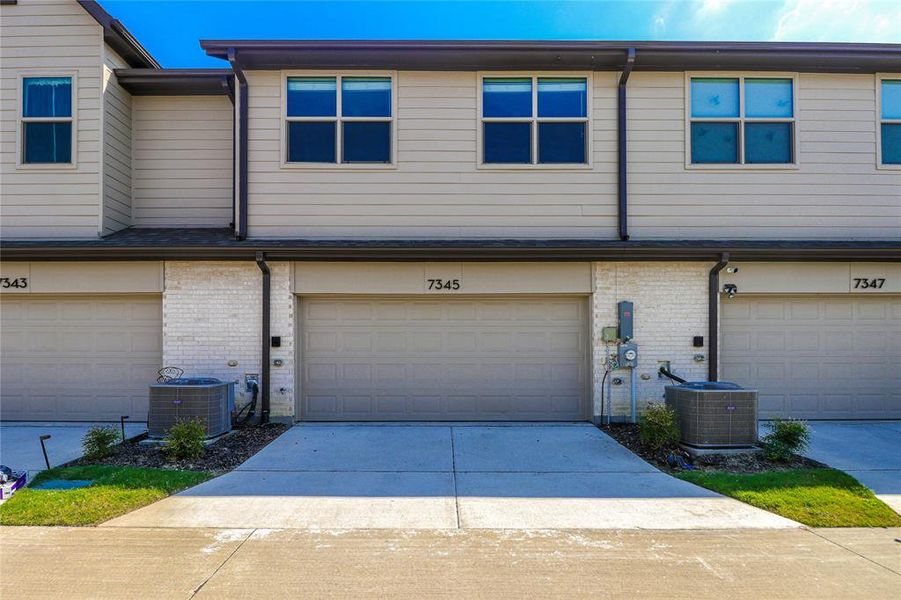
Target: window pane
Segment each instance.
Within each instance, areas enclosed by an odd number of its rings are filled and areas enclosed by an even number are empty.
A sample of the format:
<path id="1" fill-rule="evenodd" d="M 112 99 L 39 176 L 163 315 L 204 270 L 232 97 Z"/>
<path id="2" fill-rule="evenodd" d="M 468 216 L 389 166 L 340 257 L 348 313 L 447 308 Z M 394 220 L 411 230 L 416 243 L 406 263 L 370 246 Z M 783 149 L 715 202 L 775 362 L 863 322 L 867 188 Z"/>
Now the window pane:
<path id="1" fill-rule="evenodd" d="M 793 92 L 791 79 L 745 79 L 745 116 L 753 118 L 758 117 L 775 118 L 789 118 L 793 116 Z"/>
<path id="2" fill-rule="evenodd" d="M 483 83 L 483 117 L 532 117 L 532 80 L 528 78 L 484 78 Z"/>
<path id="3" fill-rule="evenodd" d="M 745 163 L 752 163 L 779 164 L 792 162 L 792 125 L 788 123 L 745 123 Z"/>
<path id="4" fill-rule="evenodd" d="M 288 162 L 336 163 L 336 147 L 335 122 L 288 122 Z"/>
<path id="5" fill-rule="evenodd" d="M 71 163 L 72 139 L 72 123 L 45 123 L 25 122 L 24 127 L 24 153 L 23 162 L 28 163 Z"/>
<path id="6" fill-rule="evenodd" d="M 336 79 L 332 77 L 290 77 L 287 82 L 287 116 L 336 116 Z"/>
<path id="7" fill-rule="evenodd" d="M 390 148 L 390 122 L 343 122 L 343 162 L 352 163 L 391 163 Z"/>
<path id="8" fill-rule="evenodd" d="M 391 117 L 391 79 L 387 77 L 343 77 L 342 82 L 342 115 L 354 117 Z"/>
<path id="9" fill-rule="evenodd" d="M 901 80 L 883 80 L 881 92 L 881 114 L 883 119 L 901 119 Z"/>
<path id="10" fill-rule="evenodd" d="M 587 85 L 585 79 L 542 78 L 538 80 L 538 117 L 585 117 L 587 113 Z"/>
<path id="11" fill-rule="evenodd" d="M 568 164 L 585 163 L 586 144 L 584 123 L 545 123 L 538 124 L 538 143 L 539 163 L 551 164 L 556 163 Z"/>
<path id="12" fill-rule="evenodd" d="M 738 79 L 732 78 L 692 78 L 691 83 L 691 117 L 739 117 L 739 88 Z"/>
<path id="13" fill-rule="evenodd" d="M 901 164 L 901 124 L 889 124 L 885 123 L 881 125 L 881 140 L 882 164 Z"/>
<path id="14" fill-rule="evenodd" d="M 23 78 L 23 117 L 71 117 L 72 113 L 71 99 L 72 91 L 71 78 L 65 77 L 49 78 Z"/>
<path id="15" fill-rule="evenodd" d="M 725 123 L 693 122 L 691 126 L 691 162 L 696 164 L 717 163 L 738 163 L 739 157 L 737 140 L 738 136 L 738 123 Z"/>
<path id="16" fill-rule="evenodd" d="M 484 163 L 517 164 L 529 164 L 531 160 L 531 123 L 484 123 Z"/>

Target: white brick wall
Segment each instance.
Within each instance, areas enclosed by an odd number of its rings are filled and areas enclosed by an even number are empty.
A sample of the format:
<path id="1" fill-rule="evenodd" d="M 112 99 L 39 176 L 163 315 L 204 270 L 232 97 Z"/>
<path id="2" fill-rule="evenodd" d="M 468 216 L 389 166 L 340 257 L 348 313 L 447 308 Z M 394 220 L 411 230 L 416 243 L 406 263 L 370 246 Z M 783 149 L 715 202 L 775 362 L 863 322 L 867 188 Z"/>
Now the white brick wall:
<path id="1" fill-rule="evenodd" d="M 208 375 L 239 382 L 238 392 L 243 394 L 244 374 L 261 372 L 261 272 L 254 262 L 189 262 L 171 261 L 165 263 L 165 289 L 163 295 L 163 365 L 180 367 L 189 375 Z M 281 348 L 271 348 L 271 358 L 284 360 L 283 367 L 271 367 L 270 396 L 272 417 L 294 415 L 294 298 L 292 292 L 290 263 L 268 263 L 272 272 L 271 287 L 271 335 L 281 336 Z M 235 368 L 228 365 L 229 360 L 237 360 Z M 240 403 L 250 399 L 238 398 Z"/>
<path id="2" fill-rule="evenodd" d="M 711 264 L 700 262 L 599 262 L 594 265 L 594 293 L 592 297 L 592 356 L 594 413 L 598 414 L 600 408 L 601 382 L 604 372 L 602 361 L 605 354 L 601 333 L 603 327 L 617 325 L 616 303 L 624 299 L 634 302 L 634 340 L 639 346 L 639 365 L 636 371 L 638 408 L 640 412 L 651 401 L 662 401 L 663 388 L 669 381 L 657 377 L 658 361 L 670 360 L 672 371 L 688 380 L 703 380 L 707 378 L 709 340 L 707 333 L 708 320 L 707 291 L 708 274 Z M 629 416 L 629 370 L 616 370 L 608 378 L 620 377 L 623 385 L 611 386 L 612 412 L 613 416 Z M 693 348 L 691 338 L 704 335 L 704 348 Z M 693 360 L 694 354 L 704 354 L 705 360 L 699 363 Z M 650 379 L 641 379 L 646 374 Z"/>

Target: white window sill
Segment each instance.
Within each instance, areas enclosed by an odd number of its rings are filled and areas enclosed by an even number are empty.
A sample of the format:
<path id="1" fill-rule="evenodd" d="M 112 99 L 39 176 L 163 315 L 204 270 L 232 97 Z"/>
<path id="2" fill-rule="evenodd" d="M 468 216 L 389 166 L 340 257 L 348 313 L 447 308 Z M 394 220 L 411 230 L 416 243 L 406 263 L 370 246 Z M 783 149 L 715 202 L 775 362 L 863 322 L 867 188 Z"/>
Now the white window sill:
<path id="1" fill-rule="evenodd" d="M 885 170 L 892 171 L 901 170 L 901 164 L 891 164 L 877 163 L 876 168 L 880 170 Z"/>
<path id="2" fill-rule="evenodd" d="M 16 165 L 16 170 L 60 171 L 71 171 L 77 169 L 77 163 L 20 163 Z"/>
<path id="3" fill-rule="evenodd" d="M 745 171 L 777 171 L 796 170 L 800 169 L 800 164 L 796 163 L 788 164 L 696 164 L 689 163 L 685 165 L 685 170 L 700 171 L 734 171 L 738 172 Z"/>
<path id="4" fill-rule="evenodd" d="M 378 171 L 393 170 L 397 169 L 397 163 L 388 164 L 376 163 L 369 164 L 365 163 L 316 163 L 284 162 L 280 165 L 282 169 L 291 170 L 322 171 L 347 170 L 360 171 Z"/>
<path id="5" fill-rule="evenodd" d="M 540 171 L 544 170 L 559 171 L 578 171 L 593 170 L 593 164 L 513 164 L 491 163 L 487 164 L 483 163 L 476 166 L 478 170 L 498 171 L 521 171 L 536 170 Z"/>

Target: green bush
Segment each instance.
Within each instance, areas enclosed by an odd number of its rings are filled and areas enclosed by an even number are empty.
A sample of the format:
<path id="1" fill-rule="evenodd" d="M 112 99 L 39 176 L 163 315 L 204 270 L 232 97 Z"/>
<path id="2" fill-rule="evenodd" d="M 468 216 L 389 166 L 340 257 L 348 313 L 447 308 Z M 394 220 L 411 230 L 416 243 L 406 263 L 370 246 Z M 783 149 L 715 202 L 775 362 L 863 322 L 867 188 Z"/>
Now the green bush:
<path id="1" fill-rule="evenodd" d="M 192 419 L 190 420 L 181 420 L 171 427 L 164 441 L 164 450 L 169 457 L 175 460 L 179 460 L 197 458 L 203 455 L 205 448 L 203 442 L 205 435 L 205 427 L 200 419 Z"/>
<path id="2" fill-rule="evenodd" d="M 802 453 L 809 446 L 810 430 L 805 421 L 775 419 L 768 425 L 770 432 L 761 439 L 765 457 L 771 460 L 782 462 L 788 462 L 794 454 Z"/>
<path id="3" fill-rule="evenodd" d="M 659 403 L 649 403 L 647 412 L 641 418 L 639 424 L 639 436 L 643 445 L 655 451 L 674 449 L 680 441 L 680 431 L 675 410 Z"/>
<path id="4" fill-rule="evenodd" d="M 84 456 L 90 459 L 100 459 L 110 455 L 115 445 L 121 441 L 121 436 L 119 430 L 112 426 L 93 426 L 87 431 L 82 439 L 82 445 Z"/>

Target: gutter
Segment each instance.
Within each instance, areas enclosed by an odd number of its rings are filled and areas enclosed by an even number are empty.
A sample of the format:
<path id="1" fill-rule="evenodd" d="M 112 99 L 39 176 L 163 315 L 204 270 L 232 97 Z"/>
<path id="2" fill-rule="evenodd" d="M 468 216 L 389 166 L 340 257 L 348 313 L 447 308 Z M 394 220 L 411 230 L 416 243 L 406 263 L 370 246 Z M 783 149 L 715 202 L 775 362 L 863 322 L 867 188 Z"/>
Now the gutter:
<path id="1" fill-rule="evenodd" d="M 718 381 L 718 356 L 719 346 L 718 342 L 719 324 L 719 273 L 725 268 L 729 261 L 729 253 L 724 253 L 720 256 L 720 260 L 711 269 L 709 273 L 709 278 L 708 299 L 709 303 L 708 310 L 708 336 L 709 344 L 708 377 L 708 381 Z"/>
<path id="2" fill-rule="evenodd" d="M 257 265 L 262 273 L 261 341 L 261 368 L 260 395 L 261 401 L 260 424 L 269 422 L 270 404 L 270 372 L 271 308 L 271 271 L 265 260 L 265 254 L 257 251 L 255 259 Z"/>
<path id="3" fill-rule="evenodd" d="M 235 170 L 238 181 L 237 192 L 237 211 L 235 227 L 235 238 L 244 241 L 247 237 L 248 199 L 248 149 L 247 145 L 248 133 L 248 86 L 246 77 L 237 58 L 237 54 L 234 48 L 229 48 L 228 53 L 228 60 L 238 80 L 239 84 L 236 96 L 238 113 L 238 134 L 234 141 L 238 146 L 237 164 Z"/>
<path id="4" fill-rule="evenodd" d="M 636 53 L 635 48 L 628 48 L 626 56 L 626 60 L 618 85 L 618 107 L 617 124 L 618 146 L 617 154 L 618 162 L 618 216 L 619 236 L 622 241 L 629 240 L 628 226 L 627 181 L 627 118 L 626 107 L 627 100 L 626 85 L 635 63 Z"/>

